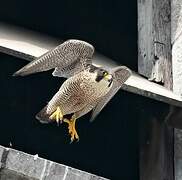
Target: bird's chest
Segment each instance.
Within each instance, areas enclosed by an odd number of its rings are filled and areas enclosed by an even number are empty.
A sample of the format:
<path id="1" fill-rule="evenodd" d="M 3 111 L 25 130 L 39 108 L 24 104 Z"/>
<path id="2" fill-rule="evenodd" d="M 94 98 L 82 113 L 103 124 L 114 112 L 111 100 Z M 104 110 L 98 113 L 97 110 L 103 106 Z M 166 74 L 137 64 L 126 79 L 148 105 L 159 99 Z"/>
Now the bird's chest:
<path id="1" fill-rule="evenodd" d="M 108 83 L 104 82 L 104 81 L 100 83 L 96 82 L 95 79 L 88 77 L 86 77 L 81 83 L 80 81 L 80 85 L 79 85 L 82 92 L 85 96 L 81 96 L 84 98 L 86 97 L 86 98 L 91 100 L 91 101 L 105 95 L 109 90 L 108 85 Z"/>
<path id="2" fill-rule="evenodd" d="M 65 83 L 60 90 L 61 92 L 61 96 L 59 102 L 59 104 L 62 108 L 63 109 L 65 114 L 67 114 L 71 112 L 76 112 L 85 107 L 86 105 L 91 103 L 95 101 L 99 98 L 103 96 L 109 91 L 108 84 L 104 83 L 99 83 L 95 81 L 95 78 L 91 77 L 88 75 L 83 74 L 82 76 L 80 75 L 70 79 L 66 82 Z"/>
<path id="3" fill-rule="evenodd" d="M 71 78 L 67 81 L 65 83 L 62 88 L 63 89 L 62 93 L 65 98 L 67 103 L 70 102 L 75 102 L 71 104 L 75 104 L 77 105 L 79 104 L 84 106 L 86 104 L 94 101 L 100 97 L 105 95 L 109 90 L 108 86 L 108 82 L 104 81 L 98 83 L 93 75 L 86 72 L 83 72 Z"/>

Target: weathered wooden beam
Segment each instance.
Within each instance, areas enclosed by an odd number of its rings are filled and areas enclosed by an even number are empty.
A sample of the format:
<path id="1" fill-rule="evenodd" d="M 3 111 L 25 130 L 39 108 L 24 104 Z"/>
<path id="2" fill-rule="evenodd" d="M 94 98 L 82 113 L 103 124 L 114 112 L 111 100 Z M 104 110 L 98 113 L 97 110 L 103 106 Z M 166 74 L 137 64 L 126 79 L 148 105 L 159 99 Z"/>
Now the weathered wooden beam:
<path id="1" fill-rule="evenodd" d="M 138 68 L 139 72 L 150 79 L 154 81 L 164 83 L 165 87 L 172 88 L 171 61 L 171 46 L 170 42 L 171 38 L 170 11 L 170 0 L 138 0 L 138 45 L 139 43 L 138 50 Z"/>
<path id="2" fill-rule="evenodd" d="M 171 90 L 172 87 L 172 78 L 171 45 L 171 28 L 170 15 L 170 0 L 138 0 L 138 68 L 140 73 L 152 80 L 164 84 L 164 86 Z M 173 180 L 173 129 L 166 126 L 164 117 L 162 121 L 160 115 L 153 114 L 152 118 L 147 115 L 142 116 L 147 120 L 144 122 L 148 123 L 146 126 L 145 133 L 140 137 L 140 141 L 144 142 L 140 145 L 140 180 Z M 163 110 L 161 107 L 161 115 Z M 154 108 L 152 112 L 154 112 Z"/>
<path id="3" fill-rule="evenodd" d="M 171 3 L 171 34 L 172 54 L 173 75 L 173 91 L 177 94 L 182 95 L 182 0 L 172 0 Z M 178 129 L 175 129 L 174 134 L 174 164 L 175 180 L 181 180 L 182 178 L 182 151 L 182 131 Z M 181 109 L 173 108 L 173 110 L 170 121 L 175 124 L 178 121 L 182 121 L 182 111 Z"/>

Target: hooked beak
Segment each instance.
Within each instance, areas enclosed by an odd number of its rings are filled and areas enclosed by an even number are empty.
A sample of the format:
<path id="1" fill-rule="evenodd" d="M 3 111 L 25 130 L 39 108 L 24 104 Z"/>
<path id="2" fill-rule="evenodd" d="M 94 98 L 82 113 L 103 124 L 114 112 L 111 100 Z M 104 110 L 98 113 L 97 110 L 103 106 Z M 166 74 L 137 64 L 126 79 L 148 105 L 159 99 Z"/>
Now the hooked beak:
<path id="1" fill-rule="evenodd" d="M 104 79 L 108 81 L 109 83 L 108 87 L 110 87 L 113 81 L 113 78 L 111 74 L 109 74 L 105 76 L 104 75 Z"/>
<path id="2" fill-rule="evenodd" d="M 110 74 L 108 74 L 104 76 L 104 79 L 110 81 L 112 79 L 112 75 Z"/>

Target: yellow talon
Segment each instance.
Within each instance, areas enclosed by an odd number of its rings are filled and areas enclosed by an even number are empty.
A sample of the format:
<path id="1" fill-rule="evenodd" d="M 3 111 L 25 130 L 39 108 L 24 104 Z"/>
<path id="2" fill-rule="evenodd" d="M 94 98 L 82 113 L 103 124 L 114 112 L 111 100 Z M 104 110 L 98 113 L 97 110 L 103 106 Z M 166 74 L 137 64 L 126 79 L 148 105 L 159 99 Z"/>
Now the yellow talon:
<path id="1" fill-rule="evenodd" d="M 61 122 L 62 122 L 63 116 L 62 112 L 60 108 L 61 107 L 57 107 L 56 111 L 52 113 L 52 114 L 49 118 L 53 120 L 54 118 L 56 121 L 58 125 L 60 121 Z"/>
<path id="2" fill-rule="evenodd" d="M 79 140 L 79 137 L 75 128 L 76 119 L 72 117 L 70 120 L 66 119 L 63 119 L 64 122 L 68 123 L 68 127 L 69 133 L 71 137 L 71 142 L 73 142 L 75 140 Z"/>

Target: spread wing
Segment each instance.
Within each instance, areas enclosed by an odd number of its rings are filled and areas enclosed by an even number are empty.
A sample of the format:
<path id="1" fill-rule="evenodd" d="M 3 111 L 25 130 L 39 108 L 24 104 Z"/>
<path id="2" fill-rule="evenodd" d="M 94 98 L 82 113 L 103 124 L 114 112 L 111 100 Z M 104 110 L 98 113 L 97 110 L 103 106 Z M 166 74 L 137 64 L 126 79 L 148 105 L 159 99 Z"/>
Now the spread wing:
<path id="1" fill-rule="evenodd" d="M 49 70 L 55 68 L 55 71 L 53 72 L 53 76 L 65 77 L 69 77 L 83 70 L 87 67 L 87 65 L 92 63 L 91 61 L 94 51 L 94 47 L 90 44 L 86 42 L 79 40 L 68 40 L 61 44 L 55 48 L 49 51 L 43 55 L 36 59 L 31 62 L 16 72 L 15 71 L 14 76 L 24 76 L 35 73 Z"/>
<path id="2" fill-rule="evenodd" d="M 113 84 L 111 89 L 105 96 L 101 98 L 99 102 L 95 107 L 93 110 L 92 116 L 91 117 L 91 121 L 93 121 L 100 112 L 106 105 L 111 99 L 118 91 L 126 80 L 130 77 L 132 73 L 130 69 L 124 66 L 118 66 L 120 67 L 113 68 L 111 71 L 111 72 L 113 76 Z"/>

